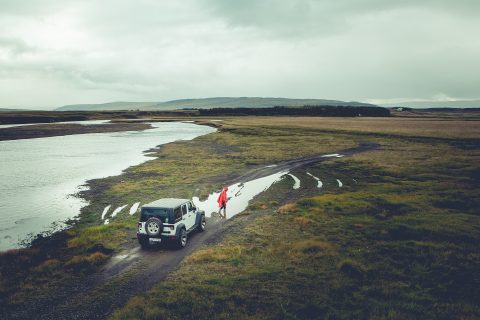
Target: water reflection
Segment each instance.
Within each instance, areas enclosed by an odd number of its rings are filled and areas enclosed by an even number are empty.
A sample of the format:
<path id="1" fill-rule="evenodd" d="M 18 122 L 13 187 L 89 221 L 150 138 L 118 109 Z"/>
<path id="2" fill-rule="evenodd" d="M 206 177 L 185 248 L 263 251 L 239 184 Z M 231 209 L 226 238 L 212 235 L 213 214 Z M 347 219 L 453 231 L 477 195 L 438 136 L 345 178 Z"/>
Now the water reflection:
<path id="1" fill-rule="evenodd" d="M 186 123 L 152 123 L 153 129 L 142 131 L 133 131 L 110 133 L 99 133 L 7 141 L 0 141 L 1 164 L 0 169 L 0 250 L 18 247 L 18 241 L 24 239 L 28 234 L 40 232 L 50 227 L 52 223 L 75 217 L 86 203 L 82 200 L 73 196 L 87 180 L 117 175 L 130 166 L 137 165 L 153 158 L 142 152 L 156 146 L 178 140 L 188 140 L 215 131 L 213 128 Z"/>

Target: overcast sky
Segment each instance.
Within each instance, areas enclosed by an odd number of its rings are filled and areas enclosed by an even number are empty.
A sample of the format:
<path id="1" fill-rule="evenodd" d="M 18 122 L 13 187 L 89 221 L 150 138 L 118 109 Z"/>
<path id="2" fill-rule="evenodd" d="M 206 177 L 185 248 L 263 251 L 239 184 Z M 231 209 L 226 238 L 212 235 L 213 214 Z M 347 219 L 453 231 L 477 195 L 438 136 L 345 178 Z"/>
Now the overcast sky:
<path id="1" fill-rule="evenodd" d="M 432 99 L 437 100 L 480 98 L 480 1 L 476 0 L 229 0 L 93 0 L 77 1 L 55 0 L 0 0 L 0 107 L 56 107 L 68 104 L 120 101 L 163 101 L 177 99 L 222 96 L 252 96 L 352 100 L 378 103 L 391 101 Z"/>

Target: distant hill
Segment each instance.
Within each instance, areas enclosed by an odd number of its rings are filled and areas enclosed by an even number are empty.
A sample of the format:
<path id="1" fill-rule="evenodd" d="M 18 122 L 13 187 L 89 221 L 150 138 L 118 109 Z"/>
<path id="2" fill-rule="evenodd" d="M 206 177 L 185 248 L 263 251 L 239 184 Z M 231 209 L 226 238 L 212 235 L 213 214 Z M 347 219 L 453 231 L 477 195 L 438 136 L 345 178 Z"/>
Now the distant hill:
<path id="1" fill-rule="evenodd" d="M 92 104 L 70 105 L 64 106 L 56 109 L 56 111 L 91 111 L 114 110 L 134 110 L 138 109 L 152 111 L 158 111 L 184 109 L 226 108 L 237 108 L 241 107 L 260 108 L 267 108 L 277 106 L 295 106 L 314 105 L 321 106 L 325 105 L 332 106 L 375 106 L 371 104 L 356 102 L 349 102 L 333 100 L 317 99 L 298 99 L 276 98 L 241 97 L 214 97 L 216 98 L 188 99 L 175 100 L 164 102 L 116 102 L 101 104 Z"/>
<path id="2" fill-rule="evenodd" d="M 391 107 L 398 107 L 421 108 L 480 108 L 480 100 L 457 100 L 455 101 L 418 101 L 406 102 L 387 104 L 383 104 L 380 106 Z"/>

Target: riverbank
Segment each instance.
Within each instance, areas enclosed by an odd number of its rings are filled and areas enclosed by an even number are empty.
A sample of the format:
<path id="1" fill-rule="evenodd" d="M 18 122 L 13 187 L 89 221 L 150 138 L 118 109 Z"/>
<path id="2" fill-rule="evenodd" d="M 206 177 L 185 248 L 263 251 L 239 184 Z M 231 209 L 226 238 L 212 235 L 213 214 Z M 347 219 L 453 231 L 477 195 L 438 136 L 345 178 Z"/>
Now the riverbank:
<path id="1" fill-rule="evenodd" d="M 62 310 L 80 310 L 102 300 L 107 312 L 98 316 L 102 319 L 113 312 L 109 306 L 121 306 L 136 281 L 130 282 L 147 267 L 154 267 L 169 250 L 163 249 L 129 254 L 138 247 L 134 237 L 137 216 L 124 212 L 117 215 L 109 225 L 104 225 L 100 215 L 106 206 L 118 207 L 138 202 L 145 203 L 163 197 L 206 197 L 225 183 L 246 175 L 254 169 L 293 159 L 331 153 L 354 147 L 364 141 L 381 145 L 378 150 L 357 155 L 352 158 L 334 158 L 325 163 L 308 165 L 290 172 L 301 181 L 298 189 L 293 188 L 294 180 L 286 178 L 255 199 L 245 212 L 223 224 L 217 236 L 190 256 L 165 279 L 145 294 L 132 298 L 124 308 L 115 312 L 113 318 L 241 318 L 246 317 L 277 318 L 282 317 L 311 318 L 319 317 L 398 318 L 478 316 L 478 287 L 474 273 L 480 265 L 477 243 L 480 225 L 476 209 L 479 205 L 478 168 L 480 153 L 478 146 L 462 143 L 463 139 L 479 139 L 475 132 L 466 137 L 453 139 L 440 128 L 411 128 L 408 136 L 388 133 L 394 126 L 378 133 L 378 126 L 369 131 L 365 121 L 361 131 L 348 125 L 349 118 L 338 128 L 323 129 L 321 118 L 312 123 L 310 118 L 296 118 L 285 124 L 285 118 L 263 118 L 224 118 L 219 132 L 188 141 L 181 141 L 150 151 L 159 158 L 128 169 L 122 176 L 90 181 L 90 191 L 83 194 L 91 203 L 82 212 L 82 220 L 75 227 L 52 238 L 38 239 L 33 248 L 4 254 L 0 258 L 2 274 L 10 274 L 8 279 L 2 278 L 2 303 L 9 319 L 19 314 L 20 306 L 56 305 L 73 295 L 80 298 L 73 304 L 63 305 Z M 126 269 L 103 284 L 95 283 L 101 276 L 106 261 L 125 261 Z M 469 297 L 461 294 L 461 287 L 469 289 Z M 402 122 L 388 122 L 401 128 Z M 25 267 L 18 271 L 14 266 L 20 264 Z M 459 130 L 454 124 L 449 132 Z"/>
<path id="2" fill-rule="evenodd" d="M 72 135 L 95 133 L 119 132 L 128 131 L 137 131 L 146 130 L 152 128 L 151 125 L 144 123 L 113 123 L 88 125 L 73 123 L 64 123 L 60 124 L 41 124 L 4 128 L 0 128 L 0 141 L 38 138 Z"/>

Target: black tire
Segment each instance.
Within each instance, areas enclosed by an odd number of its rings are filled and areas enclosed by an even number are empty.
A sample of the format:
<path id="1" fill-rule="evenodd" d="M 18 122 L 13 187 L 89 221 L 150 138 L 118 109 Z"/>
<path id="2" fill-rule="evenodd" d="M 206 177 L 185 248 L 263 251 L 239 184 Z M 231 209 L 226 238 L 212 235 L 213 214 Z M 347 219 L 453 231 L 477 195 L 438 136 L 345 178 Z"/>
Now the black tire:
<path id="1" fill-rule="evenodd" d="M 149 243 L 149 239 L 147 238 L 141 238 L 143 239 L 139 239 L 139 243 L 143 250 L 144 249 L 148 249 L 150 247 Z"/>
<path id="2" fill-rule="evenodd" d="M 145 228 L 148 235 L 153 237 L 158 236 L 162 233 L 163 225 L 162 221 L 160 219 L 153 217 L 152 217 L 148 219 L 145 224 Z"/>
<path id="3" fill-rule="evenodd" d="M 186 231 L 183 227 L 180 232 L 177 241 L 177 245 L 179 249 L 184 248 L 187 244 L 188 240 L 188 236 Z"/>
<path id="4" fill-rule="evenodd" d="M 205 231 L 206 227 L 206 219 L 204 215 L 202 215 L 200 221 L 199 225 L 197 227 L 198 232 L 202 232 Z"/>

